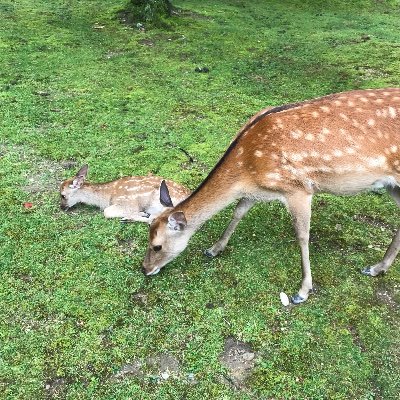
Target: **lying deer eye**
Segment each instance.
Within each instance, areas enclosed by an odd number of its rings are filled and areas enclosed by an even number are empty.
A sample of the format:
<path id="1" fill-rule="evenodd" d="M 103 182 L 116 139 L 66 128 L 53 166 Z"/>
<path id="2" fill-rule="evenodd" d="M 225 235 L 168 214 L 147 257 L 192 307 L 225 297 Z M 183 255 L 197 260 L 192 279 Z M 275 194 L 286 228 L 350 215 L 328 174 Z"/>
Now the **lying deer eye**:
<path id="1" fill-rule="evenodd" d="M 65 195 L 61 195 L 62 200 L 63 199 L 66 199 L 66 196 Z"/>
<path id="2" fill-rule="evenodd" d="M 162 248 L 162 246 L 160 245 L 156 245 L 158 246 L 154 246 L 153 249 L 156 253 L 157 252 L 161 250 Z"/>

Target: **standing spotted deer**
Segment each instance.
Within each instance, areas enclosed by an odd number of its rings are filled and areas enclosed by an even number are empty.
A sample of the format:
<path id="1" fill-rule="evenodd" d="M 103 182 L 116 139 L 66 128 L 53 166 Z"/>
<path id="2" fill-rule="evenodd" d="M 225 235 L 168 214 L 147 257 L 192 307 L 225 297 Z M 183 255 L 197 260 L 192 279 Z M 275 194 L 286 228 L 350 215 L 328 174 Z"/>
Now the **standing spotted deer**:
<path id="1" fill-rule="evenodd" d="M 400 88 L 374 90 L 359 90 L 335 94 L 312 100 L 264 110 L 255 115 L 239 132 L 221 159 L 208 176 L 188 198 L 173 208 L 166 209 L 150 226 L 149 243 L 143 266 L 143 272 L 147 275 L 153 275 L 185 249 L 191 236 L 200 228 L 203 223 L 234 200 L 239 199 L 232 220 L 222 236 L 205 254 L 213 257 L 223 251 L 237 224 L 257 201 L 279 200 L 285 204 L 292 217 L 301 252 L 302 268 L 302 282 L 299 292 L 291 298 L 294 303 L 301 303 L 307 299 L 312 288 L 312 280 L 309 257 L 309 237 L 312 197 L 315 193 L 326 192 L 339 195 L 349 195 L 384 186 L 400 207 Z M 400 228 L 395 235 L 381 262 L 362 271 L 365 275 L 375 276 L 388 270 L 400 249 Z"/>
<path id="2" fill-rule="evenodd" d="M 136 176 L 124 177 L 111 182 L 94 184 L 85 181 L 88 171 L 88 166 L 84 165 L 73 178 L 66 180 L 61 184 L 60 189 L 61 202 L 60 205 L 61 209 L 67 210 L 78 203 L 83 203 L 100 207 L 104 212 L 105 218 L 121 218 L 123 222 L 134 221 L 149 223 L 165 209 L 179 203 L 189 195 L 190 191 L 183 186 L 169 180 L 166 181 L 159 177 L 153 176 Z M 164 195 L 160 197 L 160 192 Z"/>

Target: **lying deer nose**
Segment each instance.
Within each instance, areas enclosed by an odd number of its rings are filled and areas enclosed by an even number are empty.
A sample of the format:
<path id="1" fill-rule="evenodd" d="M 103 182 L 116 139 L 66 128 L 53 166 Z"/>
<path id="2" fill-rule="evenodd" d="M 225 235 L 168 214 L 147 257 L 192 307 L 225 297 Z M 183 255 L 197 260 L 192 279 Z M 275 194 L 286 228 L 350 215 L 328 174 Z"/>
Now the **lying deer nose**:
<path id="1" fill-rule="evenodd" d="M 144 275 L 148 274 L 147 273 L 146 269 L 144 268 L 146 267 L 142 267 L 141 270 Z"/>

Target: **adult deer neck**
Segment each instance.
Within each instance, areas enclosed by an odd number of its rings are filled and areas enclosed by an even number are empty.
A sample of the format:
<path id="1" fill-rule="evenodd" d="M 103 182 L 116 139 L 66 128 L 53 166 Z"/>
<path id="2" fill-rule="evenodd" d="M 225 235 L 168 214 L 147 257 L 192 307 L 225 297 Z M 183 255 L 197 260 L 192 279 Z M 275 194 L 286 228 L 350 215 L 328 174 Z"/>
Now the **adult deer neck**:
<path id="1" fill-rule="evenodd" d="M 94 184 L 87 182 L 85 182 L 79 191 L 80 198 L 80 202 L 91 205 L 99 207 L 103 209 L 110 205 L 110 200 L 111 196 L 109 192 L 109 185 L 106 183 Z"/>
<path id="2" fill-rule="evenodd" d="M 176 207 L 176 211 L 183 211 L 187 220 L 189 225 L 195 230 L 214 215 L 221 210 L 240 197 L 240 177 L 234 174 L 237 171 L 232 171 L 226 168 L 225 163 L 221 163 L 222 165 L 217 166 L 191 195 Z"/>

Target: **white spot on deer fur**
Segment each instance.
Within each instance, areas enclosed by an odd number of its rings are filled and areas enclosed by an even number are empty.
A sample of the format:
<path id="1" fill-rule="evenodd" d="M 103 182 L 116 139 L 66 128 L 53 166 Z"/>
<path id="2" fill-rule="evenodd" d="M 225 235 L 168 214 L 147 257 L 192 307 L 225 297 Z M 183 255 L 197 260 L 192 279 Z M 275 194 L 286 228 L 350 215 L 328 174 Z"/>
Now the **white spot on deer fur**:
<path id="1" fill-rule="evenodd" d="M 302 131 L 298 130 L 294 131 L 291 131 L 290 134 L 294 139 L 299 139 L 302 135 L 303 134 Z"/>
<path id="2" fill-rule="evenodd" d="M 322 134 L 329 134 L 330 132 L 330 130 L 328 128 L 324 127 L 322 129 Z"/>
<path id="3" fill-rule="evenodd" d="M 262 157 L 263 153 L 259 150 L 256 150 L 254 153 L 255 156 L 258 157 Z"/>
<path id="4" fill-rule="evenodd" d="M 389 148 L 385 148 L 384 151 L 385 154 L 390 155 L 391 153 Z"/>
<path id="5" fill-rule="evenodd" d="M 275 180 L 279 180 L 281 179 L 281 175 L 278 173 L 267 173 L 266 176 L 269 179 Z"/>
<path id="6" fill-rule="evenodd" d="M 324 154 L 322 157 L 322 159 L 326 161 L 330 161 L 332 158 L 333 157 L 327 154 Z"/>
<path id="7" fill-rule="evenodd" d="M 369 126 L 374 126 L 375 124 L 375 120 L 371 118 L 372 119 L 369 119 L 367 123 L 368 123 Z"/>
<path id="8" fill-rule="evenodd" d="M 237 156 L 241 156 L 243 153 L 244 152 L 243 147 L 239 147 L 238 149 Z"/>
<path id="9" fill-rule="evenodd" d="M 394 166 L 398 166 L 400 163 L 400 161 L 399 160 L 395 160 L 393 163 Z"/>
<path id="10" fill-rule="evenodd" d="M 386 157 L 382 155 L 375 158 L 371 157 L 372 158 L 367 158 L 368 165 L 371 167 L 377 167 L 384 166 L 386 162 Z"/>
<path id="11" fill-rule="evenodd" d="M 376 110 L 376 114 L 378 117 L 382 116 L 382 113 L 380 109 L 378 109 Z"/>
<path id="12" fill-rule="evenodd" d="M 365 102 L 363 103 L 367 103 L 369 100 L 365 97 L 360 97 L 360 101 Z"/>
<path id="13" fill-rule="evenodd" d="M 346 114 L 342 113 L 338 114 L 340 115 L 340 117 L 346 121 L 350 120 L 349 119 L 349 118 Z"/>
<path id="14" fill-rule="evenodd" d="M 400 97 L 398 96 L 394 96 L 392 99 L 392 101 L 400 101 Z"/>
<path id="15" fill-rule="evenodd" d="M 342 104 L 342 102 L 338 100 L 335 100 L 334 103 L 336 106 L 341 106 Z"/>
<path id="16" fill-rule="evenodd" d="M 389 96 L 390 94 L 390 92 L 385 92 L 387 91 L 383 92 L 384 97 L 385 96 Z"/>
<path id="17" fill-rule="evenodd" d="M 356 152 L 353 147 L 347 147 L 346 149 L 346 153 L 349 154 L 355 154 Z"/>
<path id="18" fill-rule="evenodd" d="M 290 155 L 290 159 L 294 161 L 301 161 L 303 158 L 301 154 L 297 154 L 295 153 Z"/>
<path id="19" fill-rule="evenodd" d="M 315 158 L 319 157 L 319 153 L 317 151 L 313 150 L 310 152 L 310 156 Z"/>
<path id="20" fill-rule="evenodd" d="M 324 113 L 328 113 L 330 112 L 330 108 L 326 106 L 321 106 L 320 108 Z"/>
<path id="21" fill-rule="evenodd" d="M 319 141 L 324 142 L 325 142 L 325 136 L 321 134 L 318 134 L 318 137 Z"/>
<path id="22" fill-rule="evenodd" d="M 392 107 L 389 107 L 388 112 L 389 110 L 389 115 L 391 118 L 395 118 L 397 116 L 396 109 Z"/>
<path id="23" fill-rule="evenodd" d="M 383 99 L 379 99 L 381 98 L 375 100 L 376 105 L 377 104 L 382 104 L 383 103 Z"/>
<path id="24" fill-rule="evenodd" d="M 395 145 L 394 145 L 390 147 L 390 151 L 393 153 L 396 153 L 398 149 L 399 148 Z"/>
<path id="25" fill-rule="evenodd" d="M 316 111 L 314 111 L 311 113 L 314 118 L 318 118 L 319 117 L 319 113 Z"/>
<path id="26" fill-rule="evenodd" d="M 315 140 L 314 139 L 314 135 L 311 133 L 309 133 L 305 135 L 305 139 L 311 141 Z"/>
<path id="27" fill-rule="evenodd" d="M 343 156 L 343 152 L 341 150 L 337 149 L 336 148 L 333 152 L 333 154 L 335 157 L 339 157 Z"/>
<path id="28" fill-rule="evenodd" d="M 240 168 L 243 164 L 243 162 L 238 162 L 237 164 Z"/>
<path id="29" fill-rule="evenodd" d="M 347 103 L 349 107 L 354 107 L 355 105 L 356 104 L 352 101 L 350 99 Z"/>

